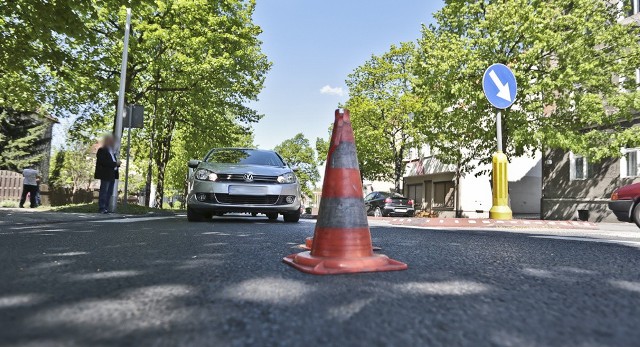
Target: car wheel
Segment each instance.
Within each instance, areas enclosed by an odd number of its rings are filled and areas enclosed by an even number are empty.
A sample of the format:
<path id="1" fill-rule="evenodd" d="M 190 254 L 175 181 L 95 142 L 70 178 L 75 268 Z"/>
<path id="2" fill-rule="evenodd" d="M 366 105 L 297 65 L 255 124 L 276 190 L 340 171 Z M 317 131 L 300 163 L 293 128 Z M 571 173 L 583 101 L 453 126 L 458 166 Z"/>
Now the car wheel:
<path id="1" fill-rule="evenodd" d="M 632 218 L 635 223 L 639 228 L 640 226 L 640 202 L 638 202 L 635 206 L 632 213 Z"/>
<path id="2" fill-rule="evenodd" d="M 278 216 L 278 213 L 267 213 L 266 215 L 269 220 L 277 220 Z"/>
<path id="3" fill-rule="evenodd" d="M 204 216 L 201 214 L 196 212 L 192 209 L 191 208 L 187 208 L 187 220 L 190 222 L 201 222 L 204 220 Z"/>
<path id="4" fill-rule="evenodd" d="M 381 211 L 380 207 L 376 207 L 374 211 L 374 217 L 381 217 L 383 216 L 382 209 Z"/>
<path id="5" fill-rule="evenodd" d="M 408 213 L 404 216 L 409 217 L 414 217 L 414 213 Z"/>
<path id="6" fill-rule="evenodd" d="M 296 223 L 299 221 L 301 214 L 299 210 L 298 212 L 292 213 L 288 213 L 283 215 L 284 219 L 285 222 L 290 223 Z"/>

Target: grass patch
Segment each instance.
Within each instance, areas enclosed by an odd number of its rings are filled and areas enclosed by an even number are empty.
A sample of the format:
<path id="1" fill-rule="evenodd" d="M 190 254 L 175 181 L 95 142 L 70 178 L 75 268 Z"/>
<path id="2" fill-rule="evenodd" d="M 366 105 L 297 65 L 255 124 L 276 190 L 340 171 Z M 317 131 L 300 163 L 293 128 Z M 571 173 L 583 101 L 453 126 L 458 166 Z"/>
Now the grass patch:
<path id="1" fill-rule="evenodd" d="M 1 201 L 0 202 L 0 207 L 7 208 L 17 208 L 19 205 L 19 203 L 15 201 L 5 200 Z"/>
<path id="2" fill-rule="evenodd" d="M 118 214 L 128 214 L 135 215 L 152 214 L 171 215 L 175 213 L 171 210 L 165 210 L 154 208 L 133 204 L 121 205 L 123 204 L 118 204 L 117 211 Z M 49 210 L 58 212 L 79 213 L 97 213 L 98 209 L 98 203 L 91 203 L 89 204 L 76 204 L 61 206 L 53 207 Z"/>

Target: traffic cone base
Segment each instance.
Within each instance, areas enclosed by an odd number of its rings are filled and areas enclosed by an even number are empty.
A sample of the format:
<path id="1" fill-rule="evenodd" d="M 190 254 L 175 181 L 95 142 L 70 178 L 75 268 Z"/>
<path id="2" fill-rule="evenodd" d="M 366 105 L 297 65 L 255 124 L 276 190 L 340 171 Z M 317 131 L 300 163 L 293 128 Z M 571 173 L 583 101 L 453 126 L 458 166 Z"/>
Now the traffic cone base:
<path id="1" fill-rule="evenodd" d="M 391 259 L 384 255 L 374 255 L 366 257 L 347 258 L 341 257 L 337 258 L 333 257 L 320 257 L 312 256 L 309 251 L 288 255 L 282 260 L 302 272 L 318 275 L 345 274 L 349 273 L 370 272 L 395 271 L 406 270 L 408 266 L 404 263 Z"/>

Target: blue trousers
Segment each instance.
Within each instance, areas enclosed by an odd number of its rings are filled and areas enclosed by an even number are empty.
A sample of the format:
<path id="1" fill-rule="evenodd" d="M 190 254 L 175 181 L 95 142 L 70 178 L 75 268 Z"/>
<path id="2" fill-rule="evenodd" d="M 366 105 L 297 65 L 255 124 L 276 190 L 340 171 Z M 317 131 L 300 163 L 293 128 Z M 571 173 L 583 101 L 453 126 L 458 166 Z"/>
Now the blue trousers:
<path id="1" fill-rule="evenodd" d="M 115 180 L 100 180 L 99 200 L 98 201 L 99 208 L 99 212 L 101 212 L 109 209 L 109 202 L 112 195 L 113 195 Z"/>

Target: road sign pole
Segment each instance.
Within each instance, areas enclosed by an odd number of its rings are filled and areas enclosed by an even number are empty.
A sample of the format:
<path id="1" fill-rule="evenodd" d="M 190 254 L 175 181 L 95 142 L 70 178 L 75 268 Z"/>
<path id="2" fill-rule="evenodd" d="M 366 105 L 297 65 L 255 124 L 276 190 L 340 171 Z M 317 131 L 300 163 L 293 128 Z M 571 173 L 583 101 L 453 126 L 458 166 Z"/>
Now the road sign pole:
<path id="1" fill-rule="evenodd" d="M 492 207 L 489 213 L 490 214 L 490 218 L 498 220 L 508 220 L 512 219 L 512 212 L 509 206 L 508 191 L 508 178 L 507 171 L 508 161 L 506 156 L 502 150 L 502 137 L 501 112 L 499 109 L 496 114 L 497 144 L 497 151 L 492 157 L 492 180 L 493 184 L 492 195 Z"/>
<path id="2" fill-rule="evenodd" d="M 503 148 L 502 147 L 502 134 L 501 115 L 501 111 L 497 109 L 496 117 L 496 121 L 497 141 L 497 150 L 498 152 L 502 152 Z"/>
<path id="3" fill-rule="evenodd" d="M 131 18 L 131 9 L 127 8 L 126 22 L 125 26 L 124 45 L 122 57 L 120 80 L 120 86 L 119 90 L 114 134 L 115 142 L 115 154 L 119 157 L 119 153 L 121 145 L 122 130 L 123 126 L 122 121 L 124 108 L 124 104 L 126 80 L 126 76 L 128 52 L 128 48 L 130 32 Z M 114 190 L 113 195 L 110 200 L 110 211 L 115 212 L 117 207 L 118 189 L 118 179 L 116 179 L 114 183 Z"/>
<path id="4" fill-rule="evenodd" d="M 487 69 L 483 77 L 483 90 L 490 104 L 496 107 L 496 130 L 497 150 L 492 157 L 492 207 L 489 213 L 491 219 L 505 220 L 512 219 L 512 212 L 509 206 L 508 189 L 508 180 L 507 171 L 508 161 L 506 156 L 503 152 L 502 127 L 501 120 L 501 110 L 509 108 L 514 102 L 517 92 L 517 82 L 513 73 L 506 65 L 500 64 L 494 64 Z"/>

